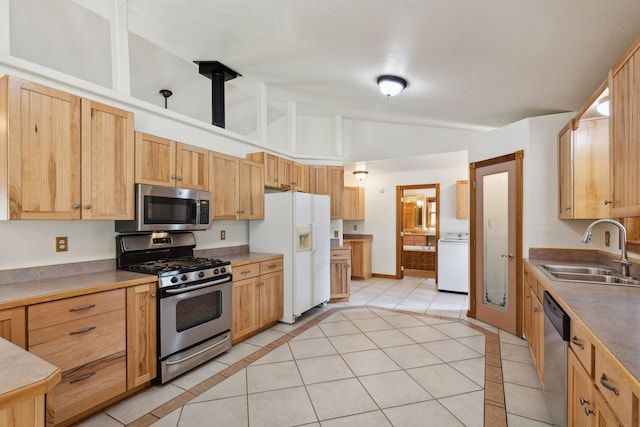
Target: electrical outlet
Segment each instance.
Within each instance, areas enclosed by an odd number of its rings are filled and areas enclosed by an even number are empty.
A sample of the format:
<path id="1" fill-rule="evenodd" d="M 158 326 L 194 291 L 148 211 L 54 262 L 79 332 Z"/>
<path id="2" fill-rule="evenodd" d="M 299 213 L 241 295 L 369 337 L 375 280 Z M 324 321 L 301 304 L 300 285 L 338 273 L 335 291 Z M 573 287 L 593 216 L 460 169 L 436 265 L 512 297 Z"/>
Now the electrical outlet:
<path id="1" fill-rule="evenodd" d="M 334 232 L 334 236 L 335 238 L 339 238 L 339 234 L 338 230 L 335 230 Z"/>
<path id="2" fill-rule="evenodd" d="M 56 252 L 64 252 L 68 251 L 68 237 L 64 236 L 66 237 L 56 237 Z"/>
<path id="3" fill-rule="evenodd" d="M 609 247 L 610 245 L 610 233 L 609 231 L 605 231 L 604 237 L 605 242 L 605 246 Z"/>
<path id="4" fill-rule="evenodd" d="M 357 232 L 357 224 L 354 224 L 353 228 L 355 232 L 356 230 Z"/>
<path id="5" fill-rule="evenodd" d="M 226 232 L 225 230 L 221 230 L 220 234 L 220 238 L 221 240 L 225 240 L 226 238 Z"/>

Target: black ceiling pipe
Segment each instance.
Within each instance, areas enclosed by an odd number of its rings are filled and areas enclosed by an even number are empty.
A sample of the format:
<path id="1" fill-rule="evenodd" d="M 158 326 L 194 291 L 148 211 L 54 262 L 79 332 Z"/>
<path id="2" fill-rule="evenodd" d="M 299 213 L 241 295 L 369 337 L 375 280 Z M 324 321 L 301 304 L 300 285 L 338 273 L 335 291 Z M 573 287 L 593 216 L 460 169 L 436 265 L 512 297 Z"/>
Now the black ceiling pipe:
<path id="1" fill-rule="evenodd" d="M 225 129 L 225 108 L 224 83 L 237 77 L 242 75 L 217 61 L 194 61 L 199 67 L 199 73 L 204 76 L 212 80 L 211 90 L 212 96 L 212 124 Z"/>

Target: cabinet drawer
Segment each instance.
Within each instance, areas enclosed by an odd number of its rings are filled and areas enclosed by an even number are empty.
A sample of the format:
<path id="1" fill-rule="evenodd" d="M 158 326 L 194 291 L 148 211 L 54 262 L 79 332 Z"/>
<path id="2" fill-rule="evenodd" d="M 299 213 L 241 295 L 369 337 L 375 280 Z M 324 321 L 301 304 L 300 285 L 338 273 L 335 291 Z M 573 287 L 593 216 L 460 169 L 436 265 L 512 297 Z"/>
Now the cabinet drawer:
<path id="1" fill-rule="evenodd" d="M 350 260 L 351 258 L 351 250 L 349 249 L 334 249 L 336 250 L 331 250 L 331 260 Z"/>
<path id="2" fill-rule="evenodd" d="M 266 274 L 277 271 L 281 271 L 283 268 L 283 260 L 284 259 L 281 258 L 277 259 L 260 262 L 260 275 Z"/>
<path id="3" fill-rule="evenodd" d="M 234 281 L 241 280 L 253 277 L 257 277 L 260 273 L 260 263 L 253 263 L 249 264 L 245 264 L 238 267 L 233 267 L 232 271 L 234 277 Z"/>
<path id="4" fill-rule="evenodd" d="M 628 426 L 633 425 L 634 399 L 627 377 L 629 374 L 615 361 L 607 354 L 603 352 L 600 348 L 596 347 L 595 354 L 595 372 L 594 381 L 597 387 L 604 398 L 609 404 L 623 425 Z"/>
<path id="5" fill-rule="evenodd" d="M 29 331 L 87 317 L 120 309 L 125 307 L 125 289 L 118 289 L 116 290 L 91 294 L 44 303 L 32 305 L 28 307 L 28 329 Z"/>
<path id="6" fill-rule="evenodd" d="M 125 317 L 125 310 L 122 309 L 98 315 L 28 332 L 29 352 L 33 353 L 47 361 L 59 367 L 63 373 L 68 370 L 126 349 Z"/>
<path id="7" fill-rule="evenodd" d="M 105 401 L 126 391 L 126 352 L 123 351 L 113 355 L 82 366 L 76 369 L 65 372 L 60 383 L 56 386 L 54 394 L 55 408 L 55 420 L 57 424 L 89 409 L 99 403 Z"/>
<path id="8" fill-rule="evenodd" d="M 574 353 L 580 361 L 590 377 L 593 377 L 593 347 L 588 335 L 585 331 L 583 326 L 576 321 L 572 321 L 570 325 L 570 337 L 569 346 L 573 349 Z"/>

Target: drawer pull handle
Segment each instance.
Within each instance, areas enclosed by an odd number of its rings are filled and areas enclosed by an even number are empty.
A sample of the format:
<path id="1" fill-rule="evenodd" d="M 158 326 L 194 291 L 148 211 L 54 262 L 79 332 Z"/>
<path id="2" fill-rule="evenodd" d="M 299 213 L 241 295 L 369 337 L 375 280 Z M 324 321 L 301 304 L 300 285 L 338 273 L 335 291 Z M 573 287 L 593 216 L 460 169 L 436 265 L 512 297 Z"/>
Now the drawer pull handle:
<path id="1" fill-rule="evenodd" d="M 92 376 L 96 374 L 96 371 L 93 371 L 83 376 L 73 380 L 69 381 L 69 384 L 71 384 L 83 381 L 88 379 Z"/>
<path id="2" fill-rule="evenodd" d="M 584 350 L 585 348 L 584 344 L 580 343 L 578 340 L 577 336 L 573 336 L 571 341 L 572 343 L 573 344 Z"/>
<path id="3" fill-rule="evenodd" d="M 71 308 L 70 307 L 69 312 L 74 312 L 87 310 L 96 306 L 96 304 L 91 304 L 87 305 L 78 307 Z"/>
<path id="4" fill-rule="evenodd" d="M 605 374 L 606 373 L 602 373 L 600 380 L 601 385 L 612 392 L 617 396 L 619 396 L 619 392 L 617 388 L 611 385 L 607 382 L 607 378 Z"/>
<path id="5" fill-rule="evenodd" d="M 96 329 L 96 326 L 91 326 L 77 331 L 73 331 L 69 333 L 69 335 L 73 335 L 86 333 Z"/>
<path id="6" fill-rule="evenodd" d="M 267 267 L 270 269 L 276 268 L 276 264 L 272 264 Z"/>
<path id="7" fill-rule="evenodd" d="M 241 271 L 240 274 L 248 274 L 252 271 L 250 270 L 244 270 L 246 271 Z"/>

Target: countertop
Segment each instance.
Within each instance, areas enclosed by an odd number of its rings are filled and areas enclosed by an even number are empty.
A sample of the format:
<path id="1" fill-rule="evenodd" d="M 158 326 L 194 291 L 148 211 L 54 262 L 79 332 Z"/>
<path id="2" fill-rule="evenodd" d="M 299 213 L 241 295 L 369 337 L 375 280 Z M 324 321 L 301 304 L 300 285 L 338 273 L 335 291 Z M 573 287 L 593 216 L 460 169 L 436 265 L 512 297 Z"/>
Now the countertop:
<path id="1" fill-rule="evenodd" d="M 343 234 L 343 240 L 344 242 L 357 241 L 372 241 L 373 239 L 373 235 L 369 234 Z"/>
<path id="2" fill-rule="evenodd" d="M 587 326 L 636 379 L 640 383 L 640 339 L 640 287 L 568 282 L 555 280 L 548 276 L 539 265 L 543 264 L 586 265 L 582 262 L 561 261 L 537 259 L 528 259 L 529 264 L 535 269 L 535 273 L 546 282 L 553 297 L 560 303 L 571 318 L 577 318 Z M 588 265 L 608 266 L 601 264 L 588 263 Z"/>

